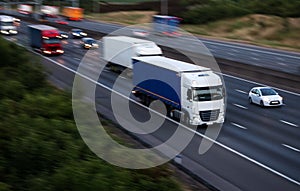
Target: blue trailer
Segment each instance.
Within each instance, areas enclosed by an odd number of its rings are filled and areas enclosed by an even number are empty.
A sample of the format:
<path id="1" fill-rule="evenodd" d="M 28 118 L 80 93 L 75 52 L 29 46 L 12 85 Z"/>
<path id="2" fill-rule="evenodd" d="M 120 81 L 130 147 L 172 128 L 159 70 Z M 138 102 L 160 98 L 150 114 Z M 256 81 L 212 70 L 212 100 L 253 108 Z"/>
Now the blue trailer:
<path id="1" fill-rule="evenodd" d="M 134 88 L 133 92 L 135 96 L 140 98 L 143 103 L 148 106 L 153 100 L 159 100 L 166 104 L 168 115 L 174 118 L 183 119 L 187 124 L 196 125 L 201 125 L 205 124 L 209 125 L 215 123 L 224 123 L 224 90 L 221 78 L 209 68 L 203 67 L 188 63 L 179 61 L 161 56 L 146 56 L 144 57 L 136 57 L 132 58 L 133 64 L 133 82 Z"/>
<path id="2" fill-rule="evenodd" d="M 173 16 L 161 15 L 154 15 L 153 18 L 153 29 L 154 33 L 162 34 L 170 36 L 177 35 L 178 35 L 179 25 L 182 19 L 178 17 Z"/>

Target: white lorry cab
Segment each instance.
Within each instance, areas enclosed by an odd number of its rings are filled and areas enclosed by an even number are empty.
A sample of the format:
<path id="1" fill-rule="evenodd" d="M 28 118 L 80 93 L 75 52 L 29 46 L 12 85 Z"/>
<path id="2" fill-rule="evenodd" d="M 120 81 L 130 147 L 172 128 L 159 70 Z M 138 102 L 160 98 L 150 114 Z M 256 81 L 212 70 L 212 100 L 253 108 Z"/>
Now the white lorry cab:
<path id="1" fill-rule="evenodd" d="M 221 124 L 224 122 L 225 112 L 225 94 L 224 85 L 220 76 L 208 68 L 180 61 L 160 56 L 146 56 L 142 57 L 133 57 L 133 84 L 135 88 L 132 92 L 135 96 L 139 97 L 145 105 L 149 105 L 154 100 L 159 100 L 165 103 L 170 117 L 180 119 L 185 123 L 191 125 L 206 125 Z"/>
<path id="2" fill-rule="evenodd" d="M 15 21 L 14 17 L 9 16 L 5 15 L 0 15 L 0 30 L 1 34 L 9 35 L 13 35 L 18 33 L 17 28 L 14 23 Z"/>

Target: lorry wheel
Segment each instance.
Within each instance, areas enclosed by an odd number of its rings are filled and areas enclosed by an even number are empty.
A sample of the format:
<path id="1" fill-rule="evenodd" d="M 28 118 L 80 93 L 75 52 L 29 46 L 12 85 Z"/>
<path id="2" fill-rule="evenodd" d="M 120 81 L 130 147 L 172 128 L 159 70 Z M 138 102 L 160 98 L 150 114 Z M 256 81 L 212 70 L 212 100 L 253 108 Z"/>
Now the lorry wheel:
<path id="1" fill-rule="evenodd" d="M 188 115 L 187 115 L 183 118 L 185 119 L 184 122 L 188 127 L 190 124 L 190 119 Z"/>
<path id="2" fill-rule="evenodd" d="M 181 122 L 185 125 L 189 126 L 190 124 L 190 119 L 188 114 L 187 113 L 183 113 L 185 114 L 182 116 Z"/>

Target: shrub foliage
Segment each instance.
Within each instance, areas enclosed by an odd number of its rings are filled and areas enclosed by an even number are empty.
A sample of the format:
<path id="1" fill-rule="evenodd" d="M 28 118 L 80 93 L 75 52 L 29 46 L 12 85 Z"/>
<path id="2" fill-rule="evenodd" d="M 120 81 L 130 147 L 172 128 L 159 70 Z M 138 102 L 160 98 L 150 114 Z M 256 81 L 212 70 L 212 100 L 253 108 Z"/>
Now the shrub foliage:
<path id="1" fill-rule="evenodd" d="M 33 191 L 85 190 L 138 191 L 166 191 L 181 190 L 175 182 L 170 176 L 172 172 L 164 166 L 142 171 L 122 169 L 108 164 L 98 158 L 89 150 L 80 137 L 73 120 L 70 95 L 54 88 L 46 82 L 44 73 L 41 68 L 27 52 L 21 48 L 0 38 L 0 55 L 1 59 L 0 66 L 0 77 L 1 81 L 0 90 L 0 191 L 20 191 L 18 190 Z M 154 171 L 166 173 L 153 173 Z"/>

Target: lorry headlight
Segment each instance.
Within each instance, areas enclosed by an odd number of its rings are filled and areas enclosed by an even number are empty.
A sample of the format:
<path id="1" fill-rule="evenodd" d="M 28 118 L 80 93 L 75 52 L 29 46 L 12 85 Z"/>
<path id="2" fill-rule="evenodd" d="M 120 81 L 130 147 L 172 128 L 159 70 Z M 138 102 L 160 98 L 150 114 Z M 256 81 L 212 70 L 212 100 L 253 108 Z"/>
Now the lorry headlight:
<path id="1" fill-rule="evenodd" d="M 9 30 L 9 33 L 13 34 L 17 34 L 18 32 L 15 30 Z"/>
<path id="2" fill-rule="evenodd" d="M 4 34 L 9 34 L 9 32 L 4 30 L 1 30 L 1 33 Z"/>
<path id="3" fill-rule="evenodd" d="M 58 50 L 55 52 L 60 53 L 64 53 L 64 51 L 62 50 Z"/>
<path id="4" fill-rule="evenodd" d="M 51 54 L 51 51 L 44 50 L 43 53 L 47 54 Z"/>

